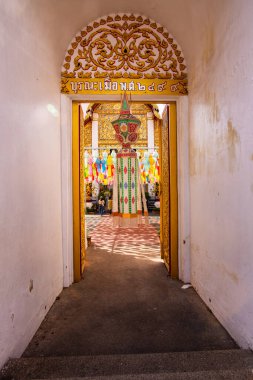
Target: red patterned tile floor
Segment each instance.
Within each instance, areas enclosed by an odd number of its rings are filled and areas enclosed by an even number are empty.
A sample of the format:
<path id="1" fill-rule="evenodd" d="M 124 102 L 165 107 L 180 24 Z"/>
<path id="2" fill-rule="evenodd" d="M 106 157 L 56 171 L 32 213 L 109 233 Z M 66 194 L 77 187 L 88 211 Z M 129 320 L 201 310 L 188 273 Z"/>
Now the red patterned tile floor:
<path id="1" fill-rule="evenodd" d="M 160 242 L 157 230 L 157 224 L 159 227 L 159 217 L 149 217 L 149 225 L 143 224 L 136 228 L 119 228 L 113 226 L 113 221 L 111 216 L 106 216 L 100 217 L 94 216 L 86 219 L 89 234 L 93 246 L 111 253 L 123 255 L 129 255 L 138 259 L 146 259 L 154 261 L 161 261 L 160 256 Z"/>

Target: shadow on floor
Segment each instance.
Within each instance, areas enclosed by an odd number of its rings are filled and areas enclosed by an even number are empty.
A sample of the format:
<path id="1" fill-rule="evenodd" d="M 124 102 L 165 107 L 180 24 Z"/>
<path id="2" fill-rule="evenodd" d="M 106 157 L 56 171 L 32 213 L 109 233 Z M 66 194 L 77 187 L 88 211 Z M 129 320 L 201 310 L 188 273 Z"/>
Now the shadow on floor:
<path id="1" fill-rule="evenodd" d="M 38 356 L 55 356 L 144 353 L 228 349 L 237 348 L 236 344 L 207 308 L 192 288 L 181 290 L 182 282 L 169 279 L 165 266 L 158 260 L 140 259 L 135 255 L 114 253 L 97 248 L 89 247 L 87 255 L 87 264 L 83 280 L 64 290 L 53 306 L 25 352 L 23 357 Z"/>

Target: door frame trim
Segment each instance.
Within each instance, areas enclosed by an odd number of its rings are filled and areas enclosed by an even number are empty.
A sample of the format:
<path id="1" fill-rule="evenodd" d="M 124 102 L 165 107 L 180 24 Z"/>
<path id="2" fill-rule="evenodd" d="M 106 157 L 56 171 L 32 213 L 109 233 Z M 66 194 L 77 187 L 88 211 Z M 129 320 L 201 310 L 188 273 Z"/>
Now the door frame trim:
<path id="1" fill-rule="evenodd" d="M 179 277 L 183 282 L 190 282 L 190 236 L 189 177 L 189 144 L 188 121 L 188 96 L 182 96 L 178 97 L 172 96 L 132 96 L 132 101 L 155 103 L 167 103 L 172 101 L 176 101 L 177 111 L 177 159 L 178 165 L 177 169 L 178 177 L 178 253 Z M 62 183 L 62 190 L 61 194 L 62 198 L 62 244 L 64 281 L 62 286 L 67 287 L 73 283 L 73 214 L 72 177 L 72 101 L 86 102 L 103 101 L 119 101 L 119 95 L 91 95 L 87 96 L 81 95 L 70 96 L 72 95 L 61 94 L 61 151 Z"/>
<path id="2" fill-rule="evenodd" d="M 161 252 L 161 257 L 172 278 L 178 279 L 179 275 L 178 254 L 178 181 L 177 159 L 178 161 L 177 148 L 177 106 L 176 102 L 167 102 L 163 112 L 161 121 L 160 122 L 160 167 L 161 171 L 160 176 L 160 202 L 161 206 L 160 211 L 160 230 Z"/>

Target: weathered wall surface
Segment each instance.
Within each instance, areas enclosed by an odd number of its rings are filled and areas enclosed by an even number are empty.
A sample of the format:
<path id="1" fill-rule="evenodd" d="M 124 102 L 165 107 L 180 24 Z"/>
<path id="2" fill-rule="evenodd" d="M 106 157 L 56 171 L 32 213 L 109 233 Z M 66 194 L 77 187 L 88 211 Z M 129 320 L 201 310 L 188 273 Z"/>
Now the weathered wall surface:
<path id="1" fill-rule="evenodd" d="M 252 103 L 253 95 L 253 27 L 252 23 L 253 1 L 234 1 L 212 1 L 208 8 L 208 15 L 201 27 L 198 44 L 194 46 L 190 72 L 190 142 L 191 208 L 191 245 L 192 283 L 206 303 L 240 345 L 253 348 L 253 290 L 252 283 L 253 261 L 253 241 L 252 237 L 253 211 L 253 111 Z"/>
<path id="2" fill-rule="evenodd" d="M 14 1 L 1 1 L 0 34 L 1 58 L 0 63 L 1 80 L 0 103 L 0 126 L 1 130 L 0 147 L 0 207 L 1 211 L 0 238 L 1 245 L 0 262 L 0 366 L 10 357 L 20 355 L 37 329 L 62 287 L 60 184 L 60 126 L 58 114 L 59 110 L 59 70 L 61 59 L 56 60 L 52 38 L 39 20 L 39 16 L 28 1 Z"/>
<path id="3" fill-rule="evenodd" d="M 63 282 L 62 257 L 62 241 L 60 196 L 61 192 L 60 141 L 60 127 L 59 112 L 60 100 L 59 85 L 60 71 L 67 46 L 75 34 L 85 25 L 101 16 L 117 12 L 134 12 L 143 14 L 165 25 L 181 45 L 184 37 L 190 39 L 189 34 L 185 32 L 186 28 L 191 29 L 188 13 L 190 6 L 188 0 L 161 0 L 152 2 L 129 0 L 39 0 L 0 0 L 0 39 L 1 55 L 0 66 L 1 74 L 0 113 L 1 129 L 0 150 L 1 154 L 0 167 L 1 184 L 0 193 L 1 220 L 0 231 L 1 250 L 0 261 L 0 366 L 10 357 L 19 356 L 31 338 L 62 287 Z"/>
<path id="4" fill-rule="evenodd" d="M 252 44 L 253 36 L 252 20 L 253 4 L 251 0 L 176 0 L 155 0 L 151 2 L 144 0 L 21 0 L 0 0 L 1 91 L 0 95 L 1 147 L 0 174 L 1 178 L 0 197 L 1 216 L 0 235 L 1 246 L 0 265 L 0 366 L 11 356 L 19 356 L 27 344 L 62 287 L 62 277 L 60 183 L 60 126 L 58 114 L 60 101 L 59 86 L 60 69 L 66 49 L 72 37 L 85 25 L 101 16 L 117 12 L 134 12 L 146 15 L 163 25 L 172 33 L 182 48 L 187 62 L 190 79 L 190 104 L 189 109 L 190 125 L 191 203 L 192 282 L 202 297 L 238 342 L 253 347 L 252 319 L 253 315 L 252 260 L 253 247 L 251 235 L 253 212 L 253 182 L 252 169 L 253 161 L 252 108 L 253 86 L 252 78 L 253 56 Z"/>

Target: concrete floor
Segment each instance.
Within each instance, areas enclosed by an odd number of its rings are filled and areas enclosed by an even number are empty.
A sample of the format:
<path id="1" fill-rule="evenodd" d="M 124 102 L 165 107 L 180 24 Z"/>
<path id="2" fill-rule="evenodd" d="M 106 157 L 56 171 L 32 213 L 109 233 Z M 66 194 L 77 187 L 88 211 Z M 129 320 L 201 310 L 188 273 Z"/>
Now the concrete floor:
<path id="1" fill-rule="evenodd" d="M 218 350 L 238 348 L 235 343 L 203 303 L 192 287 L 186 290 L 181 289 L 182 282 L 169 279 L 165 266 L 159 258 L 159 240 L 154 226 L 142 226 L 138 229 L 115 231 L 111 223 L 111 218 L 102 217 L 93 234 L 93 246 L 88 249 L 87 256 L 87 266 L 82 281 L 64 290 L 53 306 L 25 352 L 23 357 L 40 356 L 61 356 L 80 355 L 154 353 L 179 351 Z"/>

